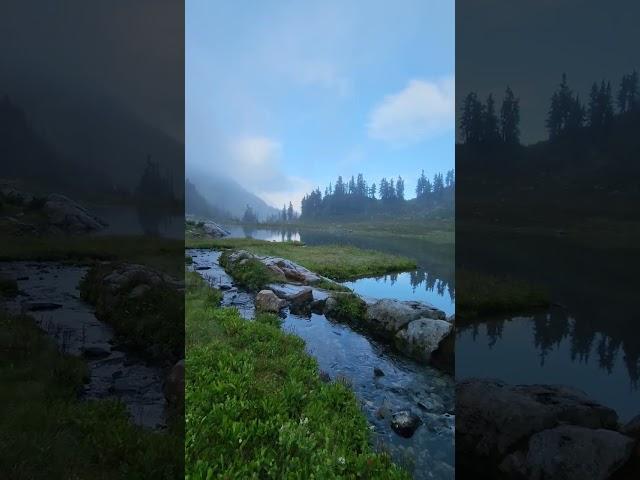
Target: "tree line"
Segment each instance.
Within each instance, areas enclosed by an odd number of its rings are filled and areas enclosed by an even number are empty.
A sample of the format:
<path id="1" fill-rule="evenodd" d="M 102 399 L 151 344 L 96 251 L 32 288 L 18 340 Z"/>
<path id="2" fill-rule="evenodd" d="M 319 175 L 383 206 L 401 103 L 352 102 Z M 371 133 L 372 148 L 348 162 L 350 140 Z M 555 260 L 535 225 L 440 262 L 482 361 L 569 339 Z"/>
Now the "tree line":
<path id="1" fill-rule="evenodd" d="M 396 178 L 382 178 L 378 184 L 367 182 L 361 173 L 345 182 L 340 175 L 334 184 L 330 183 L 324 190 L 324 195 L 318 187 L 302 199 L 300 218 L 305 220 L 347 215 L 359 215 L 369 213 L 391 213 L 401 211 L 410 201 L 405 198 L 405 181 L 400 175 Z M 423 171 L 418 179 L 416 189 L 416 203 L 424 205 L 428 203 L 436 203 L 453 198 L 453 191 L 455 187 L 455 177 L 454 170 L 450 170 L 444 175 L 440 173 L 435 174 L 432 182 L 427 178 Z"/>
<path id="2" fill-rule="evenodd" d="M 587 103 L 583 102 L 578 94 L 569 86 L 566 74 L 562 74 L 561 81 L 551 97 L 546 122 L 548 137 L 552 140 L 571 134 L 585 127 L 589 128 L 596 137 L 609 134 L 616 112 L 613 104 L 617 103 L 617 113 L 622 114 L 640 111 L 640 102 L 638 73 L 634 69 L 632 73 L 623 75 L 614 99 L 613 89 L 609 81 L 594 82 L 590 90 Z M 498 113 L 493 95 L 489 94 L 484 103 L 480 100 L 475 92 L 470 92 L 463 100 L 459 125 L 463 143 L 471 145 L 494 145 L 499 144 L 520 145 L 520 102 L 511 89 L 507 87 Z"/>

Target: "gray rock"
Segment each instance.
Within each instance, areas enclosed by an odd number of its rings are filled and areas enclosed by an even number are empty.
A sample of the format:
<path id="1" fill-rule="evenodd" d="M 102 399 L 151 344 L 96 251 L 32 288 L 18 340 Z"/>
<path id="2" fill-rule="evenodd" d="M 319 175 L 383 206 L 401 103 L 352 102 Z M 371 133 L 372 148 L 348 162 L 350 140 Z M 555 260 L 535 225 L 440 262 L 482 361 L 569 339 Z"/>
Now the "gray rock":
<path id="1" fill-rule="evenodd" d="M 637 415 L 628 422 L 620 429 L 621 433 L 634 438 L 640 440 L 640 415 Z"/>
<path id="2" fill-rule="evenodd" d="M 310 304 L 310 308 L 312 312 L 317 314 L 321 314 L 324 312 L 325 306 L 327 299 L 317 299 L 319 300 L 315 300 Z"/>
<path id="3" fill-rule="evenodd" d="M 420 302 L 412 301 L 403 301 L 392 299 L 381 299 L 367 305 L 367 309 L 365 319 L 370 326 L 379 333 L 387 334 L 387 336 L 393 335 L 412 321 L 422 318 L 427 318 L 444 320 L 446 316 L 443 312 L 429 305 Z"/>
<path id="4" fill-rule="evenodd" d="M 255 301 L 255 305 L 258 310 L 269 312 L 277 313 L 283 308 L 287 305 L 287 302 L 277 297 L 273 291 L 269 290 L 261 290 L 256 296 Z"/>
<path id="5" fill-rule="evenodd" d="M 499 469 L 509 475 L 534 480 L 552 479 L 573 480 L 606 480 L 630 458 L 634 445 L 634 440 L 615 431 L 603 429 L 593 429 L 570 425 L 564 425 L 537 433 L 530 438 L 527 451 L 514 453 L 505 458 Z"/>
<path id="6" fill-rule="evenodd" d="M 601 428 L 615 429 L 617 425 L 617 415 L 614 411 L 591 400 L 581 391 L 563 386 L 537 385 L 508 385 L 500 381 L 471 379 L 457 382 L 456 387 L 456 452 L 462 463 L 467 462 L 472 466 L 484 462 L 491 465 L 498 465 L 505 455 L 536 433 L 553 428 L 562 424 L 568 424 L 595 429 Z"/>
<path id="7" fill-rule="evenodd" d="M 145 284 L 140 284 L 135 287 L 132 290 L 128 295 L 129 299 L 136 299 L 141 297 L 145 294 L 150 290 L 150 286 Z"/>
<path id="8" fill-rule="evenodd" d="M 58 194 L 50 194 L 47 198 L 44 205 L 44 211 L 47 216 L 49 224 L 62 231 L 69 233 L 86 233 L 103 229 L 107 224 L 103 220 L 92 214 L 86 209 L 66 196 Z"/>
<path id="9" fill-rule="evenodd" d="M 452 324 L 444 320 L 440 320 L 428 318 L 422 318 L 410 322 L 405 328 L 396 333 L 395 338 L 395 342 L 396 346 L 399 350 L 407 355 L 420 360 L 429 361 L 433 352 L 437 350 L 441 342 L 448 336 L 452 334 L 453 328 Z"/>
<path id="10" fill-rule="evenodd" d="M 394 431 L 399 435 L 406 438 L 412 437 L 417 428 L 421 425 L 422 422 L 418 416 L 406 410 L 404 410 L 392 414 L 391 426 Z"/>
<path id="11" fill-rule="evenodd" d="M 82 348 L 82 353 L 84 357 L 91 359 L 97 359 L 106 357 L 111 354 L 110 348 L 106 348 L 101 346 L 91 346 Z"/>
<path id="12" fill-rule="evenodd" d="M 58 303 L 50 302 L 25 302 L 22 306 L 23 310 L 28 311 L 46 311 L 59 309 L 63 307 L 63 305 Z"/>
<path id="13" fill-rule="evenodd" d="M 184 401 L 185 377 L 185 361 L 183 358 L 173 366 L 166 378 L 164 388 L 164 395 L 170 405 L 175 406 L 182 406 Z"/>
<path id="14" fill-rule="evenodd" d="M 258 256 L 257 258 L 270 269 L 275 272 L 281 272 L 287 280 L 299 283 L 306 285 L 310 285 L 316 283 L 321 280 L 320 276 L 301 266 L 289 260 L 281 258 L 268 256 L 262 257 Z"/>
<path id="15" fill-rule="evenodd" d="M 216 238 L 219 238 L 230 235 L 230 233 L 218 224 L 210 220 L 204 220 L 202 229 L 209 235 Z"/>

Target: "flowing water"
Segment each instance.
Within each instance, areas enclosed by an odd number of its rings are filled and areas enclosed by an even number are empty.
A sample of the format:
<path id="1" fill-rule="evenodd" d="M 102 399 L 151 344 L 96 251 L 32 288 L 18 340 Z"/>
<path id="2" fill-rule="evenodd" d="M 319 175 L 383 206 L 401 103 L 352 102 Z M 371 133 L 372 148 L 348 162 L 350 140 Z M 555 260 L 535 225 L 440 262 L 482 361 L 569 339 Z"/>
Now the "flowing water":
<path id="1" fill-rule="evenodd" d="M 454 383 L 451 377 L 435 369 L 398 356 L 391 348 L 345 325 L 331 321 L 323 315 L 312 314 L 306 317 L 292 314 L 285 309 L 283 328 L 303 338 L 308 352 L 317 359 L 320 369 L 329 374 L 332 379 L 341 376 L 348 380 L 361 403 L 372 430 L 376 445 L 389 451 L 396 462 L 405 465 L 417 480 L 430 479 L 452 479 L 454 475 Z M 246 319 L 253 317 L 253 296 L 233 285 L 233 281 L 218 264 L 219 252 L 208 250 L 191 250 L 186 253 L 193 258 L 193 268 L 212 284 L 223 291 L 223 306 L 235 306 Z M 391 430 L 389 416 L 380 419 L 380 410 L 390 412 L 410 410 L 420 417 L 423 423 L 409 439 L 401 437 Z M 381 369 L 384 375 L 375 377 L 374 368 Z"/>
<path id="2" fill-rule="evenodd" d="M 166 417 L 162 370 L 154 367 L 117 345 L 115 335 L 111 327 L 95 318 L 94 308 L 79 297 L 78 284 L 87 271 L 86 267 L 67 265 L 55 262 L 7 262 L 0 264 L 0 270 L 3 276 L 16 279 L 20 293 L 15 299 L 7 303 L 9 310 L 15 313 L 23 312 L 33 317 L 40 328 L 55 339 L 61 351 L 67 354 L 86 357 L 90 376 L 83 389 L 82 397 L 86 399 L 116 399 L 124 403 L 134 423 L 153 429 L 166 427 Z"/>

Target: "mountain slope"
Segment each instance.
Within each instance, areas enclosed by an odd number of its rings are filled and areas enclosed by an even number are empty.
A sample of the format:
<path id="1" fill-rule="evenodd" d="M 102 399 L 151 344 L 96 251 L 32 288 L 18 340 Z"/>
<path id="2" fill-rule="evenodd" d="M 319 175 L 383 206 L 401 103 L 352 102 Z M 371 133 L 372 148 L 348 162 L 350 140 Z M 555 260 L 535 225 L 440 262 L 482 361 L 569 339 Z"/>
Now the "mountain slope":
<path id="1" fill-rule="evenodd" d="M 234 217 L 241 218 L 248 204 L 257 215 L 260 220 L 263 220 L 270 215 L 278 213 L 280 211 L 270 206 L 263 200 L 245 189 L 232 179 L 204 172 L 195 168 L 190 168 L 187 173 L 190 180 L 210 205 L 220 210 L 229 212 Z"/>

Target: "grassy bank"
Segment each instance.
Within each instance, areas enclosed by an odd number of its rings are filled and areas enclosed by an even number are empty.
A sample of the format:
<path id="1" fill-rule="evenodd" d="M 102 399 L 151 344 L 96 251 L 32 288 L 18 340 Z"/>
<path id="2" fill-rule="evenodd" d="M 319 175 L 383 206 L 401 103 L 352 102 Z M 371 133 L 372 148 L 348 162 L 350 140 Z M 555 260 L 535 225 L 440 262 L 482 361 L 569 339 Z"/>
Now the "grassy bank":
<path id="1" fill-rule="evenodd" d="M 82 401 L 76 397 L 87 374 L 86 365 L 80 358 L 66 356 L 59 353 L 53 341 L 37 327 L 31 318 L 0 313 L 0 409 L 0 471 L 3 477 L 17 480 L 62 478 L 104 480 L 130 478 L 183 479 L 183 467 L 182 418 L 166 434 L 146 431 L 129 423 L 124 405 L 111 401 Z"/>
<path id="2" fill-rule="evenodd" d="M 175 276 L 181 276 L 183 269 L 183 241 L 179 240 L 137 236 L 75 236 L 57 235 L 38 237 L 6 235 L 1 235 L 0 240 L 2 247 L 0 254 L 0 261 L 24 260 L 43 261 L 60 261 L 83 262 L 98 260 L 123 261 L 146 264 Z"/>
<path id="3" fill-rule="evenodd" d="M 456 271 L 457 288 L 456 305 L 456 315 L 459 320 L 468 321 L 487 315 L 503 313 L 518 313 L 538 308 L 548 307 L 550 303 L 549 293 L 545 289 L 522 280 L 494 276 L 477 272 L 465 271 Z"/>
<path id="4" fill-rule="evenodd" d="M 193 239 L 187 241 L 187 248 L 243 249 L 256 254 L 282 257 L 295 262 L 319 274 L 338 281 L 355 279 L 361 277 L 378 276 L 393 272 L 406 271 L 416 268 L 416 262 L 405 257 L 344 245 L 334 245 L 306 246 L 298 242 L 271 242 L 259 240 L 230 238 L 232 239 L 200 240 Z"/>
<path id="5" fill-rule="evenodd" d="M 129 348 L 145 354 L 151 360 L 173 364 L 184 356 L 184 292 L 167 283 L 160 283 L 150 286 L 142 295 L 130 297 L 130 293 L 135 290 L 136 278 L 131 279 L 130 283 L 123 286 L 118 296 L 105 288 L 103 279 L 117 269 L 118 263 L 96 264 L 88 271 L 80 284 L 80 292 L 83 299 L 96 307 L 96 316 L 113 327 L 120 341 Z"/>
<path id="6" fill-rule="evenodd" d="M 221 295 L 208 287 L 198 274 L 190 272 L 187 276 L 186 309 L 187 354 L 186 361 L 186 476 L 191 480 L 213 478 L 327 478 L 409 479 L 407 475 L 392 464 L 387 456 L 374 453 L 369 444 L 370 434 L 364 417 L 352 392 L 342 383 L 324 383 L 319 379 L 316 361 L 305 353 L 303 340 L 280 330 L 278 318 L 271 315 L 260 315 L 252 322 L 241 319 L 236 310 L 216 307 Z"/>
<path id="7" fill-rule="evenodd" d="M 394 217 L 392 218 L 381 218 L 362 220 L 352 220 L 320 222 L 298 222 L 291 224 L 272 224 L 266 223 L 254 225 L 246 225 L 247 228 L 282 230 L 320 231 L 324 233 L 346 235 L 364 235 L 370 237 L 383 237 L 417 239 L 436 244 L 451 245 L 455 244 L 455 220 L 445 218 L 441 219 L 427 218 L 423 219 Z"/>

